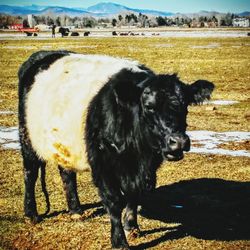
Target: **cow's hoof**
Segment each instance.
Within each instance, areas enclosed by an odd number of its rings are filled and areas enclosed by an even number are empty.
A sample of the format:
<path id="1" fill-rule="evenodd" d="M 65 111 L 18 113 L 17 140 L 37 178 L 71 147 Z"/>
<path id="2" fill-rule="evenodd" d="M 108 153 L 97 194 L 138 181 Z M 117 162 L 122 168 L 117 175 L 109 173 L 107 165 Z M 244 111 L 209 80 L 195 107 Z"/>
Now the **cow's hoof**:
<path id="1" fill-rule="evenodd" d="M 124 230 L 126 237 L 128 240 L 131 239 L 129 240 L 137 238 L 140 236 L 140 230 L 139 228 L 135 228 L 131 230 Z"/>
<path id="2" fill-rule="evenodd" d="M 30 224 L 34 225 L 42 221 L 42 220 L 41 216 L 37 216 L 39 215 L 35 216 L 30 216 L 32 217 L 28 216 L 26 216 L 25 215 L 24 220 L 26 224 Z"/>
<path id="3" fill-rule="evenodd" d="M 76 209 L 73 209 L 69 210 L 69 214 L 72 215 L 82 215 L 83 211 L 80 207 Z"/>
<path id="4" fill-rule="evenodd" d="M 123 246 L 113 247 L 112 246 L 112 250 L 130 250 L 131 249 L 127 243 L 126 242 Z"/>
<path id="5" fill-rule="evenodd" d="M 74 213 L 75 214 L 71 214 L 70 218 L 71 216 L 71 219 L 76 220 L 80 220 L 82 216 L 80 215 L 82 214 Z"/>

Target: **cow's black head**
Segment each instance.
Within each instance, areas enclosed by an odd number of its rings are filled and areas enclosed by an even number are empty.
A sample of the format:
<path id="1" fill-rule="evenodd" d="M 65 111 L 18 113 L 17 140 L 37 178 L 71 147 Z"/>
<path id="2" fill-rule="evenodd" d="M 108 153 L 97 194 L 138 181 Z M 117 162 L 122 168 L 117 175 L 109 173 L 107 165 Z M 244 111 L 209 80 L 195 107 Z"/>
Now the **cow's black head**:
<path id="1" fill-rule="evenodd" d="M 201 104 L 204 100 L 209 99 L 214 87 L 212 83 L 204 80 L 200 80 L 190 85 L 185 84 L 179 80 L 176 75 L 159 75 L 148 81 L 141 95 L 140 101 L 145 122 L 149 125 L 152 137 L 152 146 L 156 146 L 158 151 L 160 151 L 165 159 L 172 160 L 179 160 L 183 158 L 183 151 L 190 151 L 190 140 L 186 133 L 186 129 L 187 125 L 186 121 L 188 110 L 188 105 L 193 104 Z"/>
<path id="2" fill-rule="evenodd" d="M 139 108 L 141 126 L 145 125 L 145 129 L 142 132 L 146 142 L 154 150 L 163 155 L 163 158 L 170 160 L 179 160 L 183 158 L 183 151 L 190 151 L 190 140 L 186 133 L 186 129 L 187 125 L 186 121 L 188 110 L 188 105 L 199 104 L 209 98 L 214 88 L 214 84 L 204 80 L 199 80 L 190 85 L 181 82 L 176 75 L 154 75 L 145 80 L 145 75 L 143 80 L 139 83 L 133 83 L 135 76 L 126 72 L 126 78 L 122 78 L 117 81 L 114 90 L 117 103 L 126 108 L 134 107 L 135 112 Z"/>

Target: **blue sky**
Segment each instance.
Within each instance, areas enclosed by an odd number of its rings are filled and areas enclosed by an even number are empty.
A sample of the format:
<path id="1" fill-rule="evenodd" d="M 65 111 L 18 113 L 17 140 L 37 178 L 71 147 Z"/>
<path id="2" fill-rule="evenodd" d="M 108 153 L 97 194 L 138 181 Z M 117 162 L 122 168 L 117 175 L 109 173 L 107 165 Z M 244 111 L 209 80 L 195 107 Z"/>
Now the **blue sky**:
<path id="1" fill-rule="evenodd" d="M 196 12 L 202 10 L 214 11 L 227 12 L 234 12 L 236 13 L 244 11 L 250 11 L 250 0 L 146 0 L 142 1 L 128 0 L 75 0 L 29 0 L 0 0 L 0 4 L 17 5 L 31 5 L 31 4 L 56 6 L 73 7 L 80 7 L 85 8 L 100 2 L 112 2 L 127 6 L 127 7 L 136 8 L 152 9 L 164 11 L 188 13 L 186 12 Z"/>

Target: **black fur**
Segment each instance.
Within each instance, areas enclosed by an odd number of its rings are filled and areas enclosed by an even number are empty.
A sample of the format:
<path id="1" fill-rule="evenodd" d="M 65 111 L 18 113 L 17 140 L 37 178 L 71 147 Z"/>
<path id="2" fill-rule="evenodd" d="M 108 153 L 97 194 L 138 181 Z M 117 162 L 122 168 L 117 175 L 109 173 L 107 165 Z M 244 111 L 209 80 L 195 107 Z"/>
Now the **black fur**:
<path id="1" fill-rule="evenodd" d="M 92 170 L 93 181 L 98 188 L 100 196 L 111 220 L 111 240 L 113 248 L 129 248 L 123 229 L 127 230 L 138 229 L 137 218 L 137 204 L 144 193 L 154 189 L 156 182 L 156 171 L 164 159 L 171 160 L 179 160 L 183 158 L 183 151 L 188 151 L 190 147 L 190 141 L 186 133 L 186 127 L 187 105 L 192 104 L 197 104 L 209 98 L 214 87 L 212 83 L 201 80 L 189 85 L 182 83 L 176 75 L 157 75 L 144 66 L 139 66 L 142 71 L 136 72 L 125 69 L 114 75 L 108 81 L 92 100 L 88 107 L 85 136 L 87 149 L 88 160 Z M 58 59 L 70 53 L 66 51 L 46 51 L 33 54 L 21 67 L 19 71 L 19 130 L 24 162 L 25 190 L 25 214 L 33 220 L 38 220 L 35 198 L 35 183 L 37 178 L 39 166 L 45 167 L 45 163 L 39 159 L 33 149 L 27 132 L 25 116 L 25 97 L 33 83 L 35 75 L 42 70 L 47 70 L 49 66 Z M 81 213 L 76 184 L 76 174 L 61 167 L 59 168 L 65 188 L 68 205 L 70 212 Z M 126 207 L 123 225 L 121 218 L 122 210 Z"/>
<path id="2" fill-rule="evenodd" d="M 163 159 L 178 160 L 183 157 L 183 150 L 188 151 L 190 147 L 189 137 L 185 134 L 186 126 L 187 105 L 193 103 L 198 103 L 209 97 L 213 88 L 213 84 L 206 81 L 196 83 L 192 85 L 186 85 L 179 80 L 176 75 L 156 75 L 149 70 L 143 73 L 136 73 L 124 69 L 110 80 L 93 99 L 88 109 L 86 133 L 88 160 L 92 169 L 93 180 L 98 189 L 104 205 L 111 217 L 111 240 L 113 248 L 128 248 L 128 244 L 124 235 L 121 219 L 122 209 L 127 206 L 124 218 L 124 226 L 126 230 L 138 229 L 137 218 L 137 205 L 141 195 L 155 187 L 156 181 L 156 171 Z"/>
<path id="3" fill-rule="evenodd" d="M 189 102 L 193 104 L 201 104 L 204 100 L 205 99 L 209 99 L 210 96 L 214 88 L 215 87 L 208 82 L 209 81 L 203 80 L 198 80 L 192 84 L 190 89 L 189 92 L 188 99 L 189 97 Z"/>

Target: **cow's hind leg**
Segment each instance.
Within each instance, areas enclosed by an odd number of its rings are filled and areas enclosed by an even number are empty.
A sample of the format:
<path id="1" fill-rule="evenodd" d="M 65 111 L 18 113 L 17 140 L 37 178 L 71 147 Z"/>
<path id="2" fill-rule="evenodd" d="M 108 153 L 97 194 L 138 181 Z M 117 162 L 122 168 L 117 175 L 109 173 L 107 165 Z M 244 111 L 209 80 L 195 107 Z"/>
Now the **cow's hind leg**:
<path id="1" fill-rule="evenodd" d="M 139 227 L 137 221 L 137 203 L 132 201 L 127 203 L 126 210 L 124 216 L 124 228 L 125 232 L 128 237 L 137 237 L 139 233 Z"/>
<path id="2" fill-rule="evenodd" d="M 77 185 L 76 178 L 76 174 L 74 171 L 68 170 L 65 169 L 60 166 L 59 165 L 59 169 L 63 184 L 66 195 L 67 202 L 69 210 L 70 213 L 75 214 L 81 214 L 82 212 L 82 211 L 79 199 L 77 192 Z"/>
<path id="3" fill-rule="evenodd" d="M 35 197 L 35 186 L 38 176 L 39 167 L 43 164 L 45 164 L 45 163 L 41 161 L 36 157 L 32 156 L 29 154 L 25 155 L 25 153 L 23 157 L 24 171 L 24 177 L 25 189 L 24 204 L 24 208 L 25 216 L 29 217 L 33 223 L 39 222 L 40 220 L 39 216 L 38 215 Z"/>

